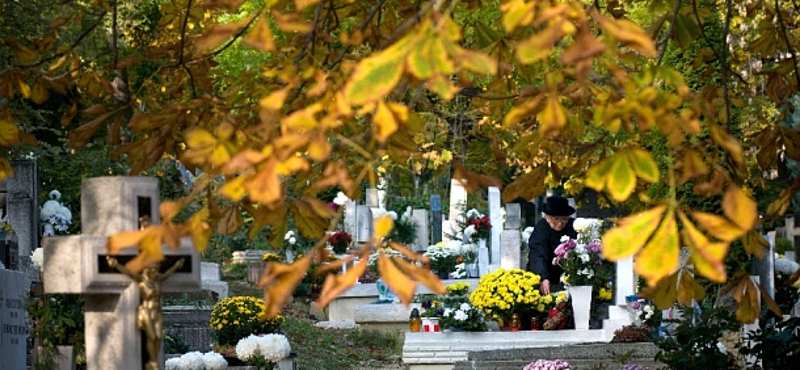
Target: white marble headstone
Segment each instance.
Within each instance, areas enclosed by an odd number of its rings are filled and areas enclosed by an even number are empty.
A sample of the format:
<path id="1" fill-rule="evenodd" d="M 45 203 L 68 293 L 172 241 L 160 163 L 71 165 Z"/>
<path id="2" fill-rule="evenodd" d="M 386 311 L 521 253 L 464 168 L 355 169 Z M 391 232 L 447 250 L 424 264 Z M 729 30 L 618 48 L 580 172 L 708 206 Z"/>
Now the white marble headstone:
<path id="1" fill-rule="evenodd" d="M 414 209 L 412 212 L 412 218 L 417 226 L 416 230 L 415 241 L 413 246 L 415 251 L 425 251 L 430 244 L 429 231 L 428 211 L 424 209 Z"/>
<path id="2" fill-rule="evenodd" d="M 467 201 L 467 191 L 459 180 L 455 179 L 451 179 L 450 191 L 448 223 L 450 224 L 443 228 L 443 233 L 452 235 L 458 237 L 458 235 L 453 234 L 453 230 L 459 230 L 460 228 L 458 224 L 459 221 L 463 221 L 465 209 Z"/>
<path id="3" fill-rule="evenodd" d="M 489 242 L 490 254 L 491 252 L 490 263 L 494 265 L 499 265 L 501 260 L 500 235 L 503 230 L 503 218 L 501 208 L 501 200 L 499 188 L 492 186 L 488 188 L 488 215 L 492 226 L 491 230 L 491 234 Z"/>

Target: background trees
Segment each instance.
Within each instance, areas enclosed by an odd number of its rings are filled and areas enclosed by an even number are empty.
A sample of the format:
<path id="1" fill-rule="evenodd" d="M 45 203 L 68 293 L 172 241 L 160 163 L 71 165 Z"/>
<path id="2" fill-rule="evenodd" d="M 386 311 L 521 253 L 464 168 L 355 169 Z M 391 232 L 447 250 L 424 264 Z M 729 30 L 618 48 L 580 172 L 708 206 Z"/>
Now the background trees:
<path id="1" fill-rule="evenodd" d="M 13 2 L 4 5 L 0 116 L 0 144 L 7 149 L 21 142 L 47 141 L 47 130 L 69 130 L 70 147 L 81 148 L 91 143 L 114 146 L 110 157 L 125 159 L 135 175 L 168 156 L 225 182 L 198 181 L 192 194 L 162 208 L 162 224 L 110 244 L 112 251 L 138 242 L 145 262 L 160 259 L 159 244 L 189 234 L 202 249 L 213 231 L 227 233 L 242 228 L 241 211 L 252 217 L 247 234 L 255 238 L 268 224 L 272 238 L 282 238 L 289 216 L 304 236 L 318 241 L 337 216 L 319 200 L 319 194 L 336 185 L 352 198 L 359 198 L 362 180 L 375 184 L 380 168 L 418 181 L 440 170 L 464 180 L 471 191 L 487 185 L 503 185 L 504 200 L 533 199 L 547 188 L 563 185 L 568 193 L 592 187 L 636 212 L 604 237 L 610 259 L 638 254 L 636 270 L 656 292 L 660 306 L 701 297 L 703 293 L 678 260 L 681 245 L 690 248 L 694 273 L 716 282 L 728 282 L 742 300 L 738 317 L 746 322 L 758 316 L 756 288 L 744 274 L 729 278 L 722 263 L 733 241 L 740 240 L 747 254 L 761 255 L 763 242 L 756 232 L 759 211 L 769 218 L 784 214 L 800 185 L 799 177 L 778 186 L 777 196 L 760 210 L 752 195 L 767 185 L 766 175 L 800 160 L 800 132 L 790 119 L 800 78 L 797 69 L 794 2 L 668 0 L 656 1 L 566 1 L 242 0 L 65 1 L 59 6 L 40 0 L 24 5 Z M 291 267 L 276 266 L 265 278 L 267 302 L 275 313 L 313 258 L 323 258 L 314 252 Z M 434 285 L 424 272 L 387 262 L 383 275 L 390 285 L 404 285 L 410 277 Z M 209 198 L 182 223 L 173 222 L 175 215 L 196 195 Z M 322 303 L 355 279 L 329 277 Z M 51 117 L 35 121 L 41 131 L 27 123 L 45 105 Z M 9 168 L 3 157 L 0 168 L 6 176 Z M 648 191 L 651 184 L 663 184 L 660 191 Z"/>

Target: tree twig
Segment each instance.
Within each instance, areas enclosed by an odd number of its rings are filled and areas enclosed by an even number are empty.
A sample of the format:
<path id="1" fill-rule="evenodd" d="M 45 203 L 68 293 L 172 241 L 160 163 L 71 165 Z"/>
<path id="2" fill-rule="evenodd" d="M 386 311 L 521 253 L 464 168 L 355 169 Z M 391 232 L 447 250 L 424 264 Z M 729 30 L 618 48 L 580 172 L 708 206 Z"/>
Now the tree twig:
<path id="1" fill-rule="evenodd" d="M 104 9 L 94 22 L 85 30 L 78 37 L 70 46 L 69 49 L 62 52 L 55 53 L 55 54 L 49 57 L 42 59 L 37 62 L 32 64 L 28 64 L 16 65 L 16 66 L 24 68 L 28 68 L 37 67 L 45 63 L 53 60 L 59 57 L 65 55 L 69 51 L 73 49 L 79 45 L 101 22 L 107 13 Z"/>

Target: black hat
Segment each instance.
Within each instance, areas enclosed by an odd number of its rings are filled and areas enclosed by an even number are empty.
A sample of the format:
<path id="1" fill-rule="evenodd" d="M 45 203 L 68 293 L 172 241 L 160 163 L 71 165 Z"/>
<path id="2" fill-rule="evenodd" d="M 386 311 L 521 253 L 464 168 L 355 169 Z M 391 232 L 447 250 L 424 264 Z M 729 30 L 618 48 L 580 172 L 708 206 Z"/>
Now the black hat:
<path id="1" fill-rule="evenodd" d="M 558 196 L 552 196 L 547 198 L 543 210 L 545 214 L 553 216 L 569 216 L 575 213 L 575 209 L 568 204 L 568 200 L 566 198 Z"/>

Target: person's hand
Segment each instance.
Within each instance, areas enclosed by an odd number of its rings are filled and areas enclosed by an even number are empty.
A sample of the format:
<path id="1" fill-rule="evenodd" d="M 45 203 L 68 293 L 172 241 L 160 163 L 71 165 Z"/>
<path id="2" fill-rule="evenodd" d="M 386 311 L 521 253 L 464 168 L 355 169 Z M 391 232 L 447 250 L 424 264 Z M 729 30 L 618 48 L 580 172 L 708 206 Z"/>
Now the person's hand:
<path id="1" fill-rule="evenodd" d="M 542 295 L 546 295 L 550 294 L 550 284 L 549 280 L 546 279 L 542 281 L 540 285 L 540 290 L 542 294 Z"/>

